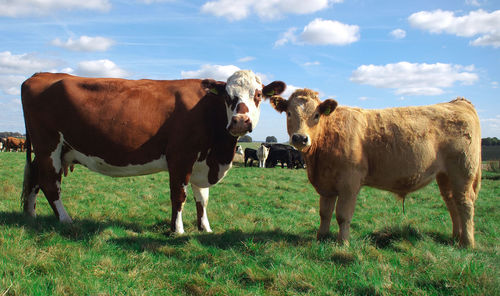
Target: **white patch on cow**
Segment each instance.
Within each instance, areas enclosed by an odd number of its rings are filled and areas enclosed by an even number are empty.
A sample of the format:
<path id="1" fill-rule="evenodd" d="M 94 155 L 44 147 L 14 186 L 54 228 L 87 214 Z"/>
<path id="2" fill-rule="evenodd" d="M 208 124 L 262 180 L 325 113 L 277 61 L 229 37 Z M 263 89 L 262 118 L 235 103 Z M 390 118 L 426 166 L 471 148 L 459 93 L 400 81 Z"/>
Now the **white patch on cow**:
<path id="1" fill-rule="evenodd" d="M 261 79 L 250 70 L 241 70 L 236 72 L 228 78 L 226 86 L 226 91 L 233 100 L 237 98 L 239 103 L 243 103 L 247 106 L 249 110 L 246 114 L 250 119 L 252 123 L 252 130 L 254 130 L 258 122 L 260 114 L 260 109 L 255 104 L 254 99 L 255 91 L 258 90 L 262 91 L 262 86 Z M 226 104 L 227 109 L 228 121 L 227 129 L 229 127 L 232 117 L 237 115 L 236 111 L 237 107 L 233 112 Z"/>
<path id="2" fill-rule="evenodd" d="M 91 170 L 108 176 L 117 177 L 134 176 L 151 174 L 167 170 L 168 168 L 165 154 L 161 156 L 157 159 L 143 164 L 129 164 L 125 166 L 117 166 L 109 164 L 102 158 L 95 156 L 88 156 L 76 150 L 69 150 L 64 156 L 64 162 L 68 165 L 75 162 L 79 163 Z"/>
<path id="3" fill-rule="evenodd" d="M 56 208 L 59 215 L 59 221 L 63 223 L 72 223 L 72 219 L 71 218 L 67 213 L 60 199 L 53 201 L 54 205 Z"/>
<path id="4" fill-rule="evenodd" d="M 243 146 L 238 145 L 236 148 L 236 154 L 243 155 L 244 155 L 244 153 L 242 147 Z"/>
<path id="5" fill-rule="evenodd" d="M 218 181 L 222 180 L 225 176 L 232 166 L 232 162 L 228 164 L 219 164 Z"/>
<path id="6" fill-rule="evenodd" d="M 63 134 L 61 133 L 59 133 L 60 137 L 59 143 L 57 145 L 54 151 L 50 154 L 50 158 L 52 159 L 52 164 L 55 170 L 56 174 L 59 174 L 61 171 L 62 166 L 61 161 L 61 153 L 64 140 Z"/>
<path id="7" fill-rule="evenodd" d="M 37 186 L 35 186 L 31 191 L 28 197 L 25 202 L 27 203 L 27 207 L 28 213 L 30 216 L 35 217 L 36 215 L 35 209 L 36 203 L 37 190 L 40 188 Z"/>
<path id="8" fill-rule="evenodd" d="M 210 169 L 208 165 L 205 160 L 201 161 L 196 161 L 193 166 L 190 181 L 190 183 L 195 185 L 201 188 L 205 188 L 214 185 L 209 182 L 208 177 L 209 171 Z M 232 167 L 232 163 L 227 164 L 219 164 L 218 179 L 216 183 L 224 178 L 228 170 Z M 201 153 L 198 153 L 198 159 Z M 207 152 L 210 153 L 210 150 Z"/>
<path id="9" fill-rule="evenodd" d="M 178 211 L 175 223 L 175 233 L 179 234 L 183 234 L 184 232 L 183 222 L 182 217 L 182 210 L 184 206 L 184 203 L 183 203 L 180 211 Z"/>
<path id="10" fill-rule="evenodd" d="M 203 211 L 201 219 L 201 226 L 204 231 L 208 232 L 212 232 L 212 231 L 210 227 L 206 209 L 208 204 L 209 194 L 209 188 L 201 188 L 193 184 L 191 184 L 194 196 L 196 201 L 200 203 L 203 209 Z"/>

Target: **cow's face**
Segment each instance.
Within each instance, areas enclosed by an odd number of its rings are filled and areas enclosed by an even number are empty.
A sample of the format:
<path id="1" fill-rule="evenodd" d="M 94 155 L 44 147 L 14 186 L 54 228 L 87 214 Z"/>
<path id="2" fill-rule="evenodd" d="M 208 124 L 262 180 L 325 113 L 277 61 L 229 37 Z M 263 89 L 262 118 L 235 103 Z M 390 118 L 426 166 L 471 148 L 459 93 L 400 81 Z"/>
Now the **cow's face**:
<path id="1" fill-rule="evenodd" d="M 290 137 L 290 143 L 299 150 L 301 151 L 311 146 L 316 134 L 318 125 L 322 116 L 329 116 L 335 109 L 338 103 L 334 100 L 330 99 L 320 102 L 317 92 L 307 89 L 298 89 L 290 97 L 288 101 L 279 96 L 275 96 L 271 98 L 271 104 L 276 111 L 281 112 L 285 112 L 287 117 L 287 130 Z"/>
<path id="2" fill-rule="evenodd" d="M 286 84 L 280 81 L 275 81 L 266 86 L 263 86 L 259 77 L 249 70 L 241 70 L 236 72 L 228 78 L 225 89 L 227 94 L 226 105 L 227 116 L 228 122 L 227 129 L 231 135 L 238 137 L 252 131 L 256 126 L 258 122 L 260 114 L 260 104 L 262 100 L 276 94 L 281 94 L 286 88 Z"/>

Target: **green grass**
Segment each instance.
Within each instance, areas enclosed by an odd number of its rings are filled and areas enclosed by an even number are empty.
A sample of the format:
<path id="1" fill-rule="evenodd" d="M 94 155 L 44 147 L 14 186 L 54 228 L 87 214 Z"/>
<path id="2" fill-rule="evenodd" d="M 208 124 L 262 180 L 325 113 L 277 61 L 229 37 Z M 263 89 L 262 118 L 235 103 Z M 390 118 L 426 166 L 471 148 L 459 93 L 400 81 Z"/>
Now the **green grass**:
<path id="1" fill-rule="evenodd" d="M 54 217 L 42 193 L 38 196 L 37 218 L 33 220 L 23 216 L 19 201 L 25 157 L 24 153 L 0 153 L 0 295 L 311 295 L 500 295 L 499 215 L 500 182 L 494 173 L 486 173 L 476 208 L 476 250 L 460 249 L 451 239 L 451 221 L 435 183 L 408 196 L 403 215 L 401 202 L 391 194 L 366 187 L 360 193 L 351 229 L 350 246 L 339 246 L 333 238 L 320 242 L 315 239 L 319 225 L 318 196 L 307 181 L 305 170 L 244 168 L 237 164 L 220 184 L 212 187 L 208 211 L 213 233 L 205 234 L 197 231 L 195 206 L 191 192 L 183 213 L 186 235 L 169 236 L 170 207 L 167 173 L 131 178 L 111 178 L 95 174 L 80 166 L 63 181 L 63 202 L 75 222 L 71 225 L 60 225 Z M 332 233 L 336 233 L 338 228 L 333 218 Z"/>

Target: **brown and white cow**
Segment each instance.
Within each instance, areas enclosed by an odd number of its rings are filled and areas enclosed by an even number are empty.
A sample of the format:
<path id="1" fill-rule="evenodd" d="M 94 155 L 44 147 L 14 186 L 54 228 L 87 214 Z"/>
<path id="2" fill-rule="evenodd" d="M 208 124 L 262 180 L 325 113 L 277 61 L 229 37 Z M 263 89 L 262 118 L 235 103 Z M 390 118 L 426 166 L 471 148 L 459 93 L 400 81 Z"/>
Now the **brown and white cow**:
<path id="1" fill-rule="evenodd" d="M 283 91 L 286 86 L 283 82 L 275 81 L 263 87 L 260 78 L 249 70 L 235 72 L 226 82 L 217 82 L 211 79 L 201 80 L 196 79 L 161 81 L 77 77 L 66 74 L 38 73 L 22 84 L 22 99 L 28 142 L 32 144 L 35 156 L 32 162 L 30 148 L 28 148 L 22 199 L 25 214 L 35 216 L 36 196 L 40 188 L 44 193 L 52 209 L 61 222 L 72 222 L 60 199 L 62 173 L 72 164 L 81 164 L 93 171 L 113 177 L 145 175 L 163 171 L 169 171 L 172 211 L 171 228 L 174 233 L 183 233 L 182 211 L 186 198 L 186 186 L 191 184 L 196 202 L 198 229 L 211 232 L 206 210 L 210 187 L 222 179 L 231 166 L 238 137 L 252 131 L 258 122 L 261 99 Z"/>
<path id="2" fill-rule="evenodd" d="M 418 107 L 391 108 L 378 110 L 367 110 L 337 105 L 335 100 L 329 99 L 321 102 L 316 92 L 306 89 L 294 91 L 290 99 L 286 100 L 278 96 L 271 98 L 271 104 L 277 111 L 286 113 L 288 133 L 292 144 L 301 151 L 306 159 L 308 178 L 320 196 L 320 215 L 321 221 L 318 233 L 318 239 L 328 235 L 333 210 L 336 206 L 336 219 L 339 225 L 338 241 L 347 241 L 357 195 L 362 186 L 369 186 L 393 192 L 403 198 L 407 194 L 423 187 L 436 178 L 442 196 L 450 213 L 453 225 L 453 238 L 459 238 L 461 246 L 474 246 L 474 204 L 480 187 L 481 175 L 481 143 L 479 119 L 473 105 L 467 100 L 460 98 L 447 103 Z"/>

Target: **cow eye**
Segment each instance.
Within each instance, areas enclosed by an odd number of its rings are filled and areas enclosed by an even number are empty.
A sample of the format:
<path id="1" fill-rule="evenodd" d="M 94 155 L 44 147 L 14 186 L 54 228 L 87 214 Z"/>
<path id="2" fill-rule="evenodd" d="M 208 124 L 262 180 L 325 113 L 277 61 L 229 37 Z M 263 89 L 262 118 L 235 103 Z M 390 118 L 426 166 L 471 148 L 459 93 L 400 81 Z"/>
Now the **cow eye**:
<path id="1" fill-rule="evenodd" d="M 314 120 L 318 120 L 319 118 L 319 113 L 316 113 L 314 117 Z"/>
<path id="2" fill-rule="evenodd" d="M 289 110 L 287 113 L 288 118 L 289 117 L 291 117 L 291 114 Z"/>

